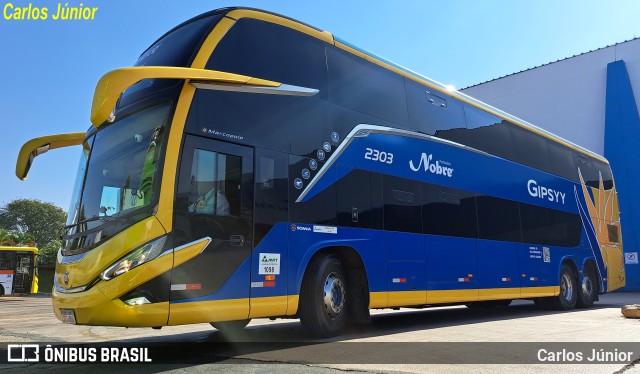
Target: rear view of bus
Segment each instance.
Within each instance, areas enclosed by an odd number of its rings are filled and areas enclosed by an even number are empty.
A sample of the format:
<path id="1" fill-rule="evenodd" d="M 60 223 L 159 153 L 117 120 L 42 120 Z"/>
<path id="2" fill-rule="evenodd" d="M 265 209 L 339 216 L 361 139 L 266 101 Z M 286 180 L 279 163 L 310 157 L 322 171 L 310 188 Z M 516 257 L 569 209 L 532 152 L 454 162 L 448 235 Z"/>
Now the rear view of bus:
<path id="1" fill-rule="evenodd" d="M 146 327 L 208 322 L 221 329 L 243 328 L 252 317 L 297 317 L 317 336 L 337 335 L 347 322 L 367 323 L 370 309 L 444 304 L 507 303 L 512 299 L 534 299 L 539 304 L 565 309 L 593 304 L 598 295 L 624 286 L 620 224 L 615 186 L 608 163 L 603 158 L 443 86 L 339 41 L 329 33 L 278 15 L 250 9 L 228 8 L 207 13 L 175 27 L 144 51 L 134 67 L 115 70 L 102 77 L 95 90 L 89 131 L 37 138 L 23 145 L 16 168 L 17 177 L 25 179 L 35 157 L 54 148 L 79 145 L 81 157 L 57 266 L 53 294 L 53 311 L 62 322 L 75 324 Z M 485 141 L 493 128 L 523 144 L 507 151 Z"/>

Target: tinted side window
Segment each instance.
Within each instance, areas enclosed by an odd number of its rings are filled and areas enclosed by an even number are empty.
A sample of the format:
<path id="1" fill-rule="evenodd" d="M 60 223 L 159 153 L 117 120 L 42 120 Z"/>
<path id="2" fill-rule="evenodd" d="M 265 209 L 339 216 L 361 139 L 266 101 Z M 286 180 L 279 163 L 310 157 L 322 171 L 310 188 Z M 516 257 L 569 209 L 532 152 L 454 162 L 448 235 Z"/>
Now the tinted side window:
<path id="1" fill-rule="evenodd" d="M 549 244 L 552 245 L 567 247 L 574 247 L 578 245 L 581 239 L 582 225 L 580 217 L 576 214 L 555 210 L 548 209 L 549 219 Z"/>
<path id="2" fill-rule="evenodd" d="M 547 208 L 532 205 L 528 204 L 520 203 L 520 210 L 522 230 L 523 242 L 534 244 L 550 244 L 549 234 L 549 217 Z"/>
<path id="3" fill-rule="evenodd" d="M 478 215 L 479 235 L 480 239 L 485 239 L 514 242 L 520 242 L 521 238 L 520 221 L 519 216 L 518 203 L 513 201 L 498 198 L 489 196 L 478 196 L 476 199 Z"/>
<path id="4" fill-rule="evenodd" d="M 190 65 L 202 42 L 209 32 L 220 19 L 220 15 L 215 15 L 197 20 L 184 25 L 165 35 L 146 50 L 138 59 L 134 66 L 163 66 L 186 67 Z M 117 104 L 118 108 L 123 108 L 132 103 L 149 96 L 151 92 L 156 92 L 180 84 L 184 81 L 177 80 L 159 79 L 146 79 L 135 84 L 126 89 Z"/>
<path id="5" fill-rule="evenodd" d="M 410 127 L 420 132 L 457 142 L 462 144 L 466 144 L 466 133 L 463 106 L 458 100 L 436 92 L 431 89 L 409 79 L 405 79 Z"/>
<path id="6" fill-rule="evenodd" d="M 327 47 L 327 56 L 329 67 L 331 98 L 332 102 L 370 115 L 400 124 L 407 124 L 407 108 L 404 81 L 403 77 L 384 69 L 358 57 L 333 47 Z"/>
<path id="7" fill-rule="evenodd" d="M 327 98 L 327 73 L 324 42 L 302 33 L 279 25 L 253 19 L 244 18 L 237 21 L 221 41 L 214 51 L 206 66 L 207 69 L 236 73 L 320 90 L 316 97 Z"/>
<path id="8" fill-rule="evenodd" d="M 475 148 L 500 157 L 508 159 L 513 159 L 512 145 L 511 136 L 507 122 L 498 117 L 468 105 L 464 107 L 467 128 L 469 129 L 468 134 L 468 145 Z"/>
<path id="9" fill-rule="evenodd" d="M 419 182 L 387 175 L 383 175 L 384 204 L 384 228 L 385 230 L 421 233 L 422 229 L 420 202 L 420 189 Z"/>
<path id="10" fill-rule="evenodd" d="M 287 177 L 288 169 L 288 159 L 287 155 L 283 153 L 259 149 L 256 149 L 255 186 L 255 221 L 255 241 L 256 245 L 261 241 L 268 232 L 277 222 L 288 222 L 288 181 Z"/>
<path id="11" fill-rule="evenodd" d="M 192 190 L 189 199 L 188 211 L 193 214 L 220 216 L 230 216 L 241 217 L 241 197 L 240 193 L 242 164 L 242 157 L 198 149 L 195 149 L 192 162 L 191 181 Z"/>
<path id="12" fill-rule="evenodd" d="M 590 187 L 599 188 L 599 182 L 600 176 L 598 170 L 594 166 L 592 160 L 581 154 L 574 152 L 574 156 L 575 164 L 579 170 L 585 183 Z"/>
<path id="13" fill-rule="evenodd" d="M 428 184 L 422 184 L 422 204 L 423 232 L 427 234 L 473 238 L 477 237 L 477 223 L 475 199 L 475 194 L 470 192 Z"/>
<path id="14" fill-rule="evenodd" d="M 594 168 L 599 171 L 602 177 L 604 189 L 607 190 L 613 188 L 613 177 L 610 166 L 600 161 L 592 160 Z"/>
<path id="15" fill-rule="evenodd" d="M 325 43 L 307 35 L 285 27 L 253 19 L 239 19 L 214 51 L 207 64 L 206 68 L 272 80 L 288 84 L 318 89 L 319 93 L 312 97 L 305 97 L 198 90 L 194 99 L 187 124 L 188 131 L 223 139 L 295 154 L 309 156 L 331 137 L 328 91 Z"/>
<path id="16" fill-rule="evenodd" d="M 289 193 L 290 221 L 296 223 L 311 223 L 331 225 L 336 225 L 336 183 L 332 184 L 310 199 L 305 202 L 300 202 L 296 203 L 296 200 L 307 185 L 311 179 L 304 179 L 301 174 L 301 170 L 308 168 L 310 159 L 293 155 L 289 155 L 289 174 L 290 178 L 288 191 Z M 294 183 L 299 177 L 303 183 L 301 188 L 297 189 Z M 326 174 L 324 178 L 330 178 Z"/>
<path id="17" fill-rule="evenodd" d="M 12 270 L 16 268 L 16 253 L 14 252 L 0 252 L 0 270 L 6 270 L 10 269 Z"/>
<path id="18" fill-rule="evenodd" d="M 549 158 L 549 166 L 548 171 L 553 174 L 557 175 L 566 179 L 576 181 L 578 180 L 577 168 L 574 162 L 572 152 L 570 149 L 565 146 L 553 141 L 549 139 L 546 139 Z"/>
<path id="19" fill-rule="evenodd" d="M 372 206 L 372 183 L 371 172 L 359 169 L 354 169 L 348 174 L 337 182 L 337 202 L 338 224 L 339 226 L 382 229 L 382 218 Z"/>
<path id="20" fill-rule="evenodd" d="M 546 139 L 539 135 L 513 124 L 509 125 L 513 148 L 513 160 L 517 162 L 540 170 L 549 171 L 549 164 L 550 164 L 548 156 L 547 143 Z"/>
<path id="21" fill-rule="evenodd" d="M 226 141 L 230 141 L 302 155 L 311 155 L 322 146 L 323 142 L 330 140 L 331 133 L 329 123 L 329 105 L 326 101 L 315 98 L 216 91 L 211 90 L 197 89 L 186 123 L 185 131 Z"/>
<path id="22" fill-rule="evenodd" d="M 217 23 L 221 17 L 220 15 L 213 15 L 189 23 L 169 33 L 156 42 L 141 55 L 135 64 L 137 66 L 168 66 L 185 67 L 189 66 L 200 45 L 208 33 Z"/>

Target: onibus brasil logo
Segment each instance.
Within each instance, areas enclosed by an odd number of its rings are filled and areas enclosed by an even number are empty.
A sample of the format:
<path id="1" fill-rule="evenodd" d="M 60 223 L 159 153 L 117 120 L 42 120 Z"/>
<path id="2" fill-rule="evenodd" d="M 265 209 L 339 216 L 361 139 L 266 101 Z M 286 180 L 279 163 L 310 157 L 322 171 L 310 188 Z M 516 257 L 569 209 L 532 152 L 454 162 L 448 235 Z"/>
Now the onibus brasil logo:
<path id="1" fill-rule="evenodd" d="M 419 162 L 418 166 L 415 166 L 413 160 L 409 160 L 409 165 L 411 169 L 416 172 L 423 168 L 425 172 L 429 172 L 436 175 L 442 175 L 448 177 L 452 177 L 454 169 L 450 167 L 451 165 L 450 163 L 443 161 L 435 161 L 435 163 L 432 163 L 433 155 L 431 154 L 422 153 Z M 448 166 L 443 166 L 446 164 Z"/>

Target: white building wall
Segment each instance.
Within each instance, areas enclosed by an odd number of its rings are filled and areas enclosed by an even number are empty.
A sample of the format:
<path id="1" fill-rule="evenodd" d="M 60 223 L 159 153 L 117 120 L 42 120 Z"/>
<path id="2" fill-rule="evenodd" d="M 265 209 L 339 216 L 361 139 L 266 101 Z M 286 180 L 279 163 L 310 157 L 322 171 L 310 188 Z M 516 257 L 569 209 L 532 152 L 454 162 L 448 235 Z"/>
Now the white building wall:
<path id="1" fill-rule="evenodd" d="M 616 184 L 619 191 L 621 218 L 623 222 L 623 237 L 625 254 L 640 253 L 640 214 L 637 208 L 640 204 L 640 199 L 636 193 L 640 185 L 640 154 L 634 149 L 634 144 L 640 142 L 639 118 L 634 117 L 633 108 L 625 103 L 628 94 L 626 82 L 620 81 L 626 69 L 634 96 L 636 108 L 640 108 L 640 37 L 632 40 L 500 78 L 461 90 L 465 93 L 597 153 L 604 154 L 605 142 L 605 118 L 607 87 L 607 64 L 620 60 L 624 61 L 624 65 L 619 64 L 612 70 L 617 72 L 610 87 L 623 87 L 622 96 L 616 95 L 622 106 L 617 111 L 615 107 L 609 108 L 612 115 L 625 115 L 608 126 L 613 126 L 608 133 L 613 137 L 607 142 L 607 149 L 616 177 Z M 626 290 L 640 291 L 640 267 L 635 264 L 626 264 Z"/>
<path id="2" fill-rule="evenodd" d="M 629 41 L 507 76 L 461 90 L 464 93 L 549 131 L 599 154 L 604 154 L 604 134 L 607 64 L 620 59 L 624 60 L 633 87 L 640 87 L 640 38 Z M 640 107 L 640 92 L 635 92 L 636 104 Z"/>

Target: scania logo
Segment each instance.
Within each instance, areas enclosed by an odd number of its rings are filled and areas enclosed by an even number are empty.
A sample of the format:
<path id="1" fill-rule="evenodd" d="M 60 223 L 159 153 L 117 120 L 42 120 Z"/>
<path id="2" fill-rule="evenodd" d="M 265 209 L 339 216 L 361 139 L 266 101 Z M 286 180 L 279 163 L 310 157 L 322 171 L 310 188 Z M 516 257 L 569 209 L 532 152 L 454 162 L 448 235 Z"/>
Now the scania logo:
<path id="1" fill-rule="evenodd" d="M 291 231 L 296 231 L 296 225 L 295 224 L 291 224 Z"/>
<path id="2" fill-rule="evenodd" d="M 64 284 L 67 285 L 69 284 L 69 273 L 70 272 L 66 271 L 64 277 Z"/>

